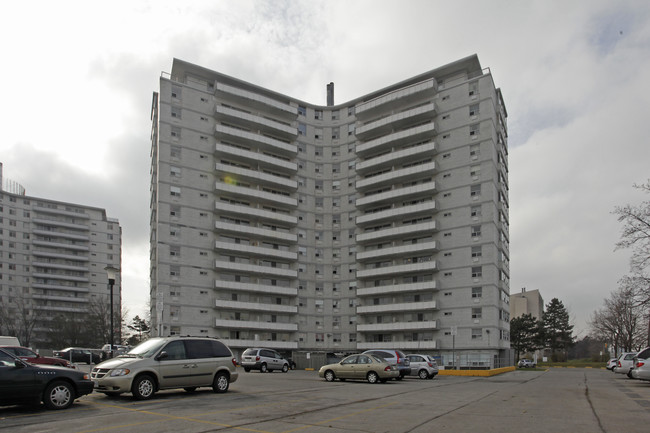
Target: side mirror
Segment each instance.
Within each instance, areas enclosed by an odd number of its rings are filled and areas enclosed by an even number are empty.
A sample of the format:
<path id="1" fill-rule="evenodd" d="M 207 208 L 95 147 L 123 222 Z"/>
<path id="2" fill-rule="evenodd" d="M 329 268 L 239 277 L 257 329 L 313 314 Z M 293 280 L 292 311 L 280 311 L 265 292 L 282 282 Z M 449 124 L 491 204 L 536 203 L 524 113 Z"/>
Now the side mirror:
<path id="1" fill-rule="evenodd" d="M 166 351 L 162 351 L 159 355 L 157 355 L 155 359 L 158 361 L 164 359 L 166 359 L 168 357 L 168 353 Z"/>
<path id="2" fill-rule="evenodd" d="M 15 362 L 15 367 L 18 368 L 23 368 L 27 366 L 27 363 L 21 359 L 16 359 Z"/>

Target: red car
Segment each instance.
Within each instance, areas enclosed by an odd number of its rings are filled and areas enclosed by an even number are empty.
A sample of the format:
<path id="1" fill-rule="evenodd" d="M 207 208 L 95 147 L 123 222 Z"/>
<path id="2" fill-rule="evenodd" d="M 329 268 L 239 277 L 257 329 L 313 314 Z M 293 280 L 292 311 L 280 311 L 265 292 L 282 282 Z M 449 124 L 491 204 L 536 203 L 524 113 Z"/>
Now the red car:
<path id="1" fill-rule="evenodd" d="M 42 356 L 30 349 L 24 347 L 14 346 L 3 346 L 2 349 L 32 364 L 49 365 L 53 365 L 71 368 L 76 368 L 65 359 L 59 358 Z"/>

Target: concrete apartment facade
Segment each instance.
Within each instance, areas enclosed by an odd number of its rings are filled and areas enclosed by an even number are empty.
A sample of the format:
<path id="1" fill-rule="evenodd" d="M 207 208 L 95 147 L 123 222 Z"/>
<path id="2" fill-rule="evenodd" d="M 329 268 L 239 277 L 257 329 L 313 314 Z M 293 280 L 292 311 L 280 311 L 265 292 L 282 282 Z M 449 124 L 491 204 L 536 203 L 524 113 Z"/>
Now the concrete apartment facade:
<path id="1" fill-rule="evenodd" d="M 59 327 L 55 319 L 58 315 L 70 313 L 88 314 L 92 303 L 110 304 L 107 274 L 104 269 L 108 265 L 121 268 L 121 228 L 117 219 L 107 217 L 105 209 L 27 196 L 23 187 L 15 183 L 4 182 L 12 188 L 0 188 L 0 299 L 2 318 L 11 320 L 22 343 L 37 348 L 61 349 L 61 347 L 47 347 L 48 334 Z M 114 309 L 119 313 L 121 309 L 121 281 L 118 276 L 113 292 Z M 31 327 L 29 343 L 25 341 L 25 326 Z M 0 163 L 0 187 L 3 184 Z"/>
<path id="2" fill-rule="evenodd" d="M 525 314 L 531 314 L 534 319 L 543 320 L 544 302 L 539 290 L 526 290 L 526 288 L 522 288 L 520 293 L 511 294 L 510 312 L 511 318 L 519 317 Z"/>
<path id="3" fill-rule="evenodd" d="M 500 90 L 496 88 L 489 70 L 482 69 L 477 56 L 471 56 L 342 104 L 334 105 L 333 84 L 327 86 L 328 106 L 314 105 L 175 58 L 170 74 L 163 73 L 152 103 L 151 198 L 151 298 L 153 327 L 160 334 L 207 335 L 222 338 L 238 353 L 252 346 L 272 347 L 299 359 L 307 353 L 347 353 L 378 347 L 435 354 L 446 365 L 465 365 L 486 366 L 509 356 L 509 296 L 507 114 Z"/>

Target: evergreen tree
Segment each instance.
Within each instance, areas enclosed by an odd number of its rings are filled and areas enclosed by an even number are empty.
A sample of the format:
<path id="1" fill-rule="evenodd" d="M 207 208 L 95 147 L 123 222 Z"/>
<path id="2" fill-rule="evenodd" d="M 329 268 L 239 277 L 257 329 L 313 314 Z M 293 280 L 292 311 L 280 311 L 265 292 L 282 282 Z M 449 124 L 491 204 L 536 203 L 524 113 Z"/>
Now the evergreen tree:
<path id="1" fill-rule="evenodd" d="M 511 346 L 516 352 L 517 360 L 518 362 L 521 352 L 531 352 L 537 349 L 539 344 L 539 327 L 538 322 L 533 318 L 531 314 L 525 314 L 510 321 L 510 340 Z"/>
<path id="2" fill-rule="evenodd" d="M 554 297 L 547 306 L 543 316 L 543 325 L 545 346 L 551 350 L 552 354 L 552 360 L 556 361 L 558 357 L 556 352 L 567 350 L 573 343 L 574 338 L 572 335 L 573 326 L 569 322 L 569 315 L 562 302 Z"/>

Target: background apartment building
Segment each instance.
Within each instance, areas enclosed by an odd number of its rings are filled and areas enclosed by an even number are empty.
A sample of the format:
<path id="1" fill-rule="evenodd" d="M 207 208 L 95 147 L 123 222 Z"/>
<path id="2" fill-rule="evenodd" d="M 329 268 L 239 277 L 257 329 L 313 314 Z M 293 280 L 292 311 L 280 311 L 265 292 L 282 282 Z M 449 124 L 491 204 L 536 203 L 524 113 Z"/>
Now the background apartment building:
<path id="1" fill-rule="evenodd" d="M 121 262 L 121 228 L 117 219 L 107 217 L 105 209 L 27 196 L 24 188 L 17 183 L 2 179 L 2 165 L 0 165 L 0 334 L 18 336 L 22 343 L 37 348 L 63 349 L 57 346 L 51 347 L 53 333 L 62 336 L 64 325 L 60 317 L 73 317 L 85 325 L 72 330 L 80 335 L 90 325 L 89 316 L 101 309 L 107 313 L 110 300 L 107 275 L 104 268 L 109 265 L 120 268 Z M 114 308 L 119 318 L 121 307 L 121 282 L 118 276 L 113 292 Z"/>
<path id="2" fill-rule="evenodd" d="M 507 115 L 500 90 L 496 88 L 489 70 L 484 70 L 474 55 L 342 104 L 335 105 L 333 83 L 327 86 L 328 106 L 313 105 L 174 58 L 171 74 L 163 74 L 152 104 L 151 293 L 154 325 L 159 334 L 191 334 L 221 337 L 237 352 L 251 346 L 265 346 L 292 353 L 295 359 L 308 352 L 346 352 L 384 347 L 437 354 L 450 365 L 454 350 L 464 364 L 487 365 L 508 355 L 509 344 Z"/>

